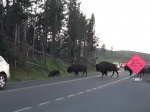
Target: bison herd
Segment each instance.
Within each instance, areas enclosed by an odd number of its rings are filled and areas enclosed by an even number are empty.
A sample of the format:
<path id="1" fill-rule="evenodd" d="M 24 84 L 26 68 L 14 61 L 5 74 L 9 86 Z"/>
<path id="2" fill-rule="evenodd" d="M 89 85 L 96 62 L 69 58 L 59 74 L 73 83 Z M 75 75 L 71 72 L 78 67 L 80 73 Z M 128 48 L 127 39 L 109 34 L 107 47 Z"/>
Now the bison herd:
<path id="1" fill-rule="evenodd" d="M 149 77 L 150 73 L 150 67 L 145 67 L 136 75 L 138 76 L 142 77 L 140 76 L 144 76 L 148 75 Z M 133 72 L 128 66 L 125 66 L 124 69 L 125 71 L 129 71 L 130 75 L 131 76 Z"/>
<path id="2" fill-rule="evenodd" d="M 112 72 L 111 78 L 116 72 L 117 76 L 118 79 L 119 75 L 118 70 L 116 65 L 112 63 L 105 61 L 103 61 L 97 64 L 96 65 L 95 67 L 97 72 L 101 72 L 102 74 L 102 78 L 104 75 L 107 76 L 108 72 Z M 69 73 L 74 72 L 75 74 L 75 76 L 79 76 L 79 72 L 82 72 L 82 77 L 85 73 L 85 76 L 87 76 L 87 66 L 83 64 L 74 64 L 70 65 L 67 69 L 68 74 Z M 150 68 L 144 68 L 136 75 L 142 76 L 143 74 L 143 76 L 149 74 L 150 74 Z M 58 71 L 60 70 L 54 70 L 50 72 L 48 76 L 48 77 L 61 76 L 60 72 Z M 129 71 L 130 74 L 129 75 L 131 76 L 133 72 L 128 66 L 124 66 L 124 70 L 127 71 Z"/>

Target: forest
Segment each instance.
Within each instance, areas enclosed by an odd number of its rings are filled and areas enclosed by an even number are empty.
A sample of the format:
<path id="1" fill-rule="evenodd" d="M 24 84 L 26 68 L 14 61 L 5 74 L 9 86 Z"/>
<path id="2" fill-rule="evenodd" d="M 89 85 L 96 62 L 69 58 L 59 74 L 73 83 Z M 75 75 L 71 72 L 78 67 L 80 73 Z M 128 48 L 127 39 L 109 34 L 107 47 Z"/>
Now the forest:
<path id="1" fill-rule="evenodd" d="M 95 16 L 93 12 L 90 18 L 87 18 L 85 12 L 82 12 L 80 6 L 82 2 L 78 0 L 0 0 L 0 54 L 4 57 L 15 66 L 19 65 L 24 65 L 26 60 L 33 60 L 38 57 L 44 58 L 46 64 L 47 55 L 55 59 L 59 59 L 65 61 L 69 63 L 73 63 L 77 60 L 84 59 L 92 61 L 95 57 L 96 47 L 98 46 L 99 38 L 95 34 Z"/>

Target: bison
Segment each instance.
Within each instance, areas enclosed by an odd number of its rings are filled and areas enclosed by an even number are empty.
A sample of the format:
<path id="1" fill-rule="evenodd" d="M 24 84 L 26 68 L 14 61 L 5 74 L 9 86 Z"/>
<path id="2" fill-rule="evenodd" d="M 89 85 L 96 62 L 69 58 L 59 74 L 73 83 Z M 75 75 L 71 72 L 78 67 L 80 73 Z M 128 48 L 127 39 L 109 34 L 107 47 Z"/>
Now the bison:
<path id="1" fill-rule="evenodd" d="M 146 73 L 147 74 L 148 69 L 147 68 L 143 68 L 137 75 L 139 76 L 140 74 L 140 78 L 143 73 L 143 77 Z"/>
<path id="2" fill-rule="evenodd" d="M 133 72 L 126 64 L 124 68 L 125 71 L 129 71 L 130 72 L 130 76 L 131 76 Z"/>
<path id="3" fill-rule="evenodd" d="M 83 76 L 85 72 L 87 77 L 87 67 L 85 65 L 79 64 L 72 64 L 72 65 L 68 67 L 67 72 L 72 73 L 70 72 L 74 72 L 76 77 L 77 74 L 79 77 L 78 72 L 83 72 L 82 76 Z"/>
<path id="4" fill-rule="evenodd" d="M 148 75 L 149 77 L 150 73 L 150 66 L 149 68 L 148 66 L 146 75 Z"/>
<path id="5" fill-rule="evenodd" d="M 113 71 L 113 75 L 112 73 L 111 78 L 114 74 L 115 71 L 117 74 L 117 79 L 119 77 L 118 70 L 117 71 L 117 66 L 114 64 L 109 62 L 103 61 L 103 62 L 98 63 L 100 64 L 96 64 L 96 70 L 101 72 L 102 74 L 102 78 L 105 74 L 107 77 L 107 72 L 110 71 L 110 72 Z"/>
<path id="6" fill-rule="evenodd" d="M 58 71 L 60 70 L 54 70 L 50 72 L 48 76 L 49 77 L 53 77 L 57 75 L 57 76 L 61 76 L 60 72 Z"/>
<path id="7" fill-rule="evenodd" d="M 99 65 L 101 64 L 96 64 L 96 69 L 97 73 L 99 70 L 102 74 L 102 78 L 104 74 L 105 75 L 107 76 L 107 72 L 104 67 L 105 66 Z"/>

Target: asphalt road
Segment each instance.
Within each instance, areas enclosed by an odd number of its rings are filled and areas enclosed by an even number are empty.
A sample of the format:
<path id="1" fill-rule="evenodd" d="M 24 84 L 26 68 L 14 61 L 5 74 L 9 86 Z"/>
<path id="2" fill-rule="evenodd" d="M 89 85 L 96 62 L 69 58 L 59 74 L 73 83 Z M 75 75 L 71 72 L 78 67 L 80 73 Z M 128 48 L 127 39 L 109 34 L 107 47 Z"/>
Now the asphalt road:
<path id="1" fill-rule="evenodd" d="M 136 76 L 129 77 L 129 73 L 126 71 L 121 71 L 118 79 L 116 74 L 111 79 L 110 76 L 112 75 L 105 76 L 102 78 L 99 72 L 92 73 L 88 73 L 88 76 L 83 76 L 74 77 L 74 75 L 69 77 L 45 79 L 33 81 L 28 81 L 12 83 L 8 83 L 5 89 L 0 91 L 0 112 L 149 112 L 150 110 L 150 83 L 144 82 L 134 82 L 132 78 Z"/>

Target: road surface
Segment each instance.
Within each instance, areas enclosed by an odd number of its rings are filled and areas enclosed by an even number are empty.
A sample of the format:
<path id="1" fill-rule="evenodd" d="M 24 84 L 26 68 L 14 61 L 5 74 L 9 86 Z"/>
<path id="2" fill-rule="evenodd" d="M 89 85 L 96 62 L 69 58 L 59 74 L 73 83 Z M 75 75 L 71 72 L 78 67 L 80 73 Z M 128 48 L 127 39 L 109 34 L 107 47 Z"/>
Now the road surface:
<path id="1" fill-rule="evenodd" d="M 102 78 L 100 72 L 88 73 L 88 76 L 83 76 L 74 77 L 74 75 L 68 77 L 58 78 L 49 78 L 40 80 L 19 82 L 8 83 L 5 89 L 0 91 L 0 112 L 149 112 L 150 110 L 150 83 L 146 82 L 134 82 L 132 78 L 136 76 L 130 77 L 128 71 L 121 71 L 118 79 L 116 74 L 110 79 L 111 74 Z"/>

